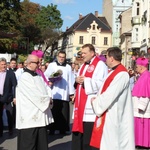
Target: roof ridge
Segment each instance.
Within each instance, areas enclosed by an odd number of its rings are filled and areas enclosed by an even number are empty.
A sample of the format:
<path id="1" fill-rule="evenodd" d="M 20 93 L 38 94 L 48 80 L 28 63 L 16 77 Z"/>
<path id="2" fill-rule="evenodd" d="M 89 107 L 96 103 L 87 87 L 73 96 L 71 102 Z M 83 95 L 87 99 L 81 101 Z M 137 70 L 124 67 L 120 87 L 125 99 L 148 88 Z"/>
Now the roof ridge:
<path id="1" fill-rule="evenodd" d="M 91 13 L 87 14 L 86 17 L 85 15 L 83 19 L 75 29 L 77 29 L 85 20 Z M 81 17 L 81 19 L 82 19 L 82 18 Z M 79 19 L 78 18 L 78 20 L 79 20 Z"/>
<path id="2" fill-rule="evenodd" d="M 101 28 L 105 30 L 111 30 L 111 28 L 107 21 L 105 17 L 97 17 L 92 13 L 90 13 L 84 16 L 80 19 L 79 19 L 73 24 L 72 25 L 68 30 L 65 31 L 68 32 L 74 32 L 78 30 L 85 30 L 85 28 L 86 28 L 90 25 L 92 20 L 94 21 L 95 20 L 99 26 L 99 28 Z"/>
<path id="3" fill-rule="evenodd" d="M 98 17 L 99 20 L 106 26 L 107 26 L 108 28 L 111 29 L 111 27 L 109 26 L 108 26 L 109 24 L 108 25 L 99 19 L 101 17 Z M 104 15 L 104 18 L 106 19 Z M 106 21 L 107 21 L 107 20 Z M 108 22 L 107 22 L 108 23 Z"/>

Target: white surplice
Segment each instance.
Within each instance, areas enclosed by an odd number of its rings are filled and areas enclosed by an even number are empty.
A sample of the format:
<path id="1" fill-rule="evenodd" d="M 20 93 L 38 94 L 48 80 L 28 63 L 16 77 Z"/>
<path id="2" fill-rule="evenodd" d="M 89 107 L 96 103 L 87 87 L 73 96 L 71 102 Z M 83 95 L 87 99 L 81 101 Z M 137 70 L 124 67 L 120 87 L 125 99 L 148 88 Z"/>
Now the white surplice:
<path id="1" fill-rule="evenodd" d="M 38 127 L 42 127 L 47 125 L 51 123 L 53 119 L 52 120 L 52 116 L 50 108 L 50 99 L 52 95 L 51 94 L 51 90 L 45 83 L 42 77 L 38 75 L 37 76 L 33 76 L 29 73 L 28 72 L 24 72 L 18 82 L 18 84 L 16 88 L 16 128 L 19 129 L 24 129 Z"/>
<path id="2" fill-rule="evenodd" d="M 51 62 L 53 63 L 50 63 L 47 69 L 44 73 L 44 74 L 48 80 L 48 78 L 49 78 L 51 74 L 59 70 L 63 71 L 62 78 L 61 80 L 54 83 L 52 87 L 52 97 L 53 99 L 57 99 L 67 101 L 69 101 L 69 95 L 75 94 L 74 93 L 74 83 L 75 81 L 74 76 L 72 72 L 71 66 L 67 64 L 65 65 L 67 66 L 58 66 L 56 62 Z"/>

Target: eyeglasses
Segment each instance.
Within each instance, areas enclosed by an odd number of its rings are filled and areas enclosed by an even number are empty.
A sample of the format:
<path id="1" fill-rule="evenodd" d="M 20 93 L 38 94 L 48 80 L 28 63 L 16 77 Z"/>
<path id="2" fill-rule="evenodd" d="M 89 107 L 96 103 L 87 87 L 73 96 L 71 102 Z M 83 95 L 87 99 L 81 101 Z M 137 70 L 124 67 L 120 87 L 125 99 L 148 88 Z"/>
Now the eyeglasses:
<path id="1" fill-rule="evenodd" d="M 38 62 L 32 62 L 30 63 L 34 63 L 38 65 L 39 64 L 39 60 Z"/>

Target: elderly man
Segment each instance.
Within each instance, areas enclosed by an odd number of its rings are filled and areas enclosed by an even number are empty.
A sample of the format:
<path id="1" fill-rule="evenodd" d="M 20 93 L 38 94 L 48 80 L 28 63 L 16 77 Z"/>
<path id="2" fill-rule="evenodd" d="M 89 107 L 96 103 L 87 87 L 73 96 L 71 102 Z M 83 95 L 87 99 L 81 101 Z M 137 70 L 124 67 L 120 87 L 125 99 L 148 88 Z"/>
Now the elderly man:
<path id="1" fill-rule="evenodd" d="M 135 145 L 138 146 L 148 148 L 150 147 L 150 132 L 149 134 L 150 126 L 150 73 L 148 70 L 149 61 L 147 58 L 141 57 L 143 58 L 138 58 L 136 61 L 136 72 L 140 74 L 140 75 L 133 88 L 132 94 L 133 98 L 134 110 L 134 121 L 135 139 Z"/>
<path id="2" fill-rule="evenodd" d="M 11 103 L 15 97 L 15 88 L 17 84 L 16 78 L 14 72 L 11 70 L 7 70 L 7 68 L 6 59 L 4 58 L 0 58 L 0 137 L 4 136 L 3 135 L 3 119 L 2 121 L 3 109 L 4 105 L 11 108 L 11 111 L 10 109 L 6 111 L 9 123 L 8 121 L 8 123 L 9 133 L 12 134 L 13 129 L 13 125 L 12 110 Z"/>
<path id="3" fill-rule="evenodd" d="M 50 108 L 51 100 L 51 90 L 44 81 L 42 77 L 35 72 L 37 68 L 39 63 L 39 59 L 38 57 L 33 55 L 29 55 L 27 59 L 27 67 L 18 82 L 18 85 L 16 89 L 16 126 L 19 130 L 18 137 L 18 150 L 47 150 L 48 148 L 47 131 L 46 126 L 52 122 L 52 116 Z"/>

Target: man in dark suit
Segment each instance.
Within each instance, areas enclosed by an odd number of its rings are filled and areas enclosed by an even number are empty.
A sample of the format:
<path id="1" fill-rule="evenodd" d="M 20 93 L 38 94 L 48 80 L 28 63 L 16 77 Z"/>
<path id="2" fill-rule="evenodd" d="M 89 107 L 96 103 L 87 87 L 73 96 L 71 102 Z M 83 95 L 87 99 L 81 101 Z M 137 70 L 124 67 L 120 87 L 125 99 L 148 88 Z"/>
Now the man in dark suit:
<path id="1" fill-rule="evenodd" d="M 10 64 L 9 69 L 13 70 L 13 72 L 16 72 L 17 68 L 17 62 L 16 58 L 11 58 L 10 60 Z"/>
<path id="2" fill-rule="evenodd" d="M 14 72 L 11 70 L 7 70 L 6 65 L 7 67 L 6 60 L 5 58 L 0 58 L 0 137 L 4 136 L 3 135 L 3 122 L 2 118 L 4 105 L 6 105 L 6 106 L 11 108 L 11 104 L 15 98 L 15 88 L 17 84 L 17 82 Z M 10 114 L 8 115 L 7 113 L 7 117 L 11 117 L 7 120 L 10 121 L 9 123 L 8 121 L 8 126 L 9 132 L 12 132 L 13 128 L 13 122 L 12 113 L 11 109 L 6 112 Z"/>

